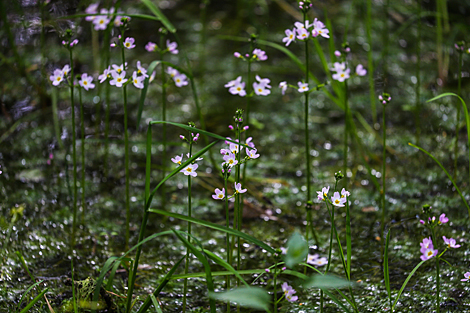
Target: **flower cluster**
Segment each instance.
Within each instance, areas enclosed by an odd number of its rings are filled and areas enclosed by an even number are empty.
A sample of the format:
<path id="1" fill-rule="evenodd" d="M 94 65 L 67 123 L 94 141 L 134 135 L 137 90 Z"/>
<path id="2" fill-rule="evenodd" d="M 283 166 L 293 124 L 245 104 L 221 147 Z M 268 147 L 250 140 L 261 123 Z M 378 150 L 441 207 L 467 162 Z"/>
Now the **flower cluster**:
<path id="1" fill-rule="evenodd" d="M 114 15 L 113 25 L 117 27 L 123 26 L 122 25 L 125 20 L 130 20 L 130 18 L 122 14 L 123 12 L 118 10 L 115 14 L 115 10 L 113 7 L 108 10 L 103 8 L 99 11 L 99 15 L 86 16 L 85 20 L 94 23 L 94 30 L 105 30 L 108 26 L 108 25 L 112 20 Z M 98 14 L 99 3 L 95 3 L 88 6 L 85 10 L 85 14 Z"/>
<path id="2" fill-rule="evenodd" d="M 297 22 L 294 23 L 294 29 L 286 29 L 285 32 L 286 37 L 281 40 L 288 46 L 289 44 L 297 39 L 303 41 L 320 36 L 326 38 L 330 38 L 329 31 L 321 21 L 316 18 L 310 25 L 308 20 L 305 21 L 305 23 Z"/>
<path id="3" fill-rule="evenodd" d="M 131 81 L 135 87 L 140 89 L 144 89 L 144 82 L 145 78 L 149 77 L 146 69 L 142 67 L 140 61 L 137 61 L 137 71 L 133 71 L 132 77 L 126 77 L 126 73 L 127 63 L 119 65 L 114 64 L 105 69 L 103 73 L 98 77 L 101 84 L 108 79 L 110 79 L 109 84 L 118 87 L 122 87 Z"/>
<path id="4" fill-rule="evenodd" d="M 384 105 L 388 104 L 391 100 L 391 98 L 390 94 L 386 93 L 382 93 L 384 94 L 378 96 L 378 98 L 383 105 Z"/>
<path id="5" fill-rule="evenodd" d="M 148 42 L 145 46 L 145 49 L 149 52 L 155 52 L 164 53 L 168 52 L 175 55 L 179 53 L 179 51 L 177 48 L 178 46 L 176 42 L 171 42 L 170 40 L 166 40 L 166 48 L 162 50 L 160 50 L 157 44 L 152 42 Z"/>
<path id="6" fill-rule="evenodd" d="M 323 187 L 321 191 L 317 191 L 317 196 L 318 200 L 327 201 L 328 201 L 332 204 L 338 207 L 344 207 L 347 201 L 347 197 L 349 197 L 350 196 L 350 192 L 345 190 L 343 187 L 340 194 L 339 192 L 335 192 L 329 201 L 328 197 L 328 193 L 330 188 L 329 186 L 327 187 Z"/>
<path id="7" fill-rule="evenodd" d="M 445 224 L 449 222 L 449 220 L 443 212 L 437 219 L 435 215 L 431 217 L 431 206 L 425 205 L 423 208 L 423 213 L 428 217 L 424 220 L 420 220 L 419 222 L 424 225 L 434 234 L 434 229 L 438 226 Z M 431 237 L 427 237 L 429 238 L 424 238 L 420 244 L 421 248 L 420 251 L 422 254 L 420 259 L 424 261 L 438 255 L 438 249 L 435 249 L 434 244 Z M 455 249 L 461 247 L 454 238 L 447 238 L 446 236 L 442 236 L 445 245 L 445 249 L 442 254 L 450 248 Z"/>
<path id="8" fill-rule="evenodd" d="M 262 78 L 256 74 L 256 82 L 253 83 L 253 90 L 256 95 L 265 96 L 270 95 L 271 91 L 270 79 L 266 78 Z M 242 97 L 246 96 L 245 85 L 242 81 L 242 77 L 240 76 L 236 79 L 228 82 L 224 87 L 229 88 L 229 92 L 234 95 L 238 95 Z"/>
<path id="9" fill-rule="evenodd" d="M 239 58 L 245 61 L 264 61 L 268 59 L 268 57 L 266 54 L 266 52 L 260 49 L 257 48 L 253 50 L 251 55 L 246 53 L 244 57 L 241 53 L 237 52 L 234 53 L 234 57 Z"/>
<path id="10" fill-rule="evenodd" d="M 203 160 L 203 158 L 196 158 L 193 162 L 189 164 L 180 171 L 182 173 L 187 176 L 195 177 L 197 176 L 197 172 L 196 171 L 198 167 L 198 165 L 196 162 Z M 199 133 L 195 134 L 191 132 L 190 134 L 190 138 L 186 138 L 185 136 L 181 135 L 180 134 L 180 139 L 181 139 L 189 143 L 190 145 L 197 142 L 199 138 Z M 179 166 L 184 162 L 183 159 L 183 154 L 179 155 L 177 155 L 173 158 L 170 158 L 172 162 Z M 186 156 L 189 159 L 193 156 L 189 153 L 187 153 Z M 190 122 L 190 126 L 195 124 L 191 123 Z"/>
<path id="11" fill-rule="evenodd" d="M 287 284 L 287 282 L 285 282 L 281 285 L 285 298 L 290 302 L 294 302 L 298 300 L 298 296 L 293 295 L 297 292 L 292 288 L 292 287 Z"/>
<path id="12" fill-rule="evenodd" d="M 71 70 L 70 65 L 66 64 L 62 69 L 55 69 L 53 73 L 50 77 L 50 79 L 53 85 L 55 86 L 59 86 L 61 82 L 65 80 L 70 71 Z"/>
<path id="13" fill-rule="evenodd" d="M 171 67 L 167 67 L 166 69 L 166 73 L 170 75 L 174 82 L 177 87 L 180 87 L 188 85 L 188 79 L 186 75 Z"/>

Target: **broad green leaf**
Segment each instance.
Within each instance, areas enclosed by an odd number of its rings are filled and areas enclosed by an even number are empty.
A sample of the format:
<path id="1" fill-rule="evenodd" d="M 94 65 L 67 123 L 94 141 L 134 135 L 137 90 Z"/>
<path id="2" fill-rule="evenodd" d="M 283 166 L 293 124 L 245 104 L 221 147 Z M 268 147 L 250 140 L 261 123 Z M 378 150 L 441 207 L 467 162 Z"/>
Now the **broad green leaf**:
<path id="1" fill-rule="evenodd" d="M 308 253 L 308 245 L 304 237 L 297 232 L 295 232 L 290 238 L 287 243 L 287 254 L 283 257 L 287 267 L 291 268 L 300 263 L 305 261 Z"/>
<path id="2" fill-rule="evenodd" d="M 345 279 L 337 277 L 338 276 L 328 275 L 313 275 L 304 283 L 304 287 L 309 288 L 320 288 L 324 289 L 341 288 L 346 287 L 353 286 L 354 284 Z"/>
<path id="3" fill-rule="evenodd" d="M 241 287 L 236 289 L 225 292 L 217 293 L 209 293 L 210 298 L 222 301 L 227 302 L 227 301 L 234 302 L 242 307 L 250 308 L 254 309 L 269 311 L 270 300 L 270 296 L 268 292 L 262 288 L 256 287 Z"/>
<path id="4" fill-rule="evenodd" d="M 147 7 L 167 29 L 169 31 L 172 33 L 176 33 L 176 29 L 172 24 L 160 10 L 152 1 L 148 0 L 140 0 L 141 2 L 147 6 Z"/>

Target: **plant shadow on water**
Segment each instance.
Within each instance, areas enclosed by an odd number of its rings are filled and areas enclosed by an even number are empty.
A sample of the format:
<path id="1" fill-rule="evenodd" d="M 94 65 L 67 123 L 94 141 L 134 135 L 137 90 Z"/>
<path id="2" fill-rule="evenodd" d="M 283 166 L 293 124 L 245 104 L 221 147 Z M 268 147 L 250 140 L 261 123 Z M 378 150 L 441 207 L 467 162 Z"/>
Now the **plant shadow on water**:
<path id="1" fill-rule="evenodd" d="M 1 43 L 2 67 L 6 67 L 2 93 L 0 128 L 0 267 L 0 312 L 15 312 L 25 291 L 34 283 L 15 252 L 20 252 L 35 280 L 43 280 L 41 287 L 55 312 L 72 312 L 72 261 L 76 283 L 97 278 L 108 257 L 123 255 L 126 250 L 125 174 L 122 94 L 114 90 L 110 93 L 109 124 L 105 124 L 104 83 L 99 94 L 83 91 L 85 144 L 77 139 L 77 152 L 83 143 L 86 153 L 85 209 L 82 213 L 80 200 L 75 246 L 70 245 L 73 220 L 71 107 L 68 88 L 54 88 L 48 79 L 51 73 L 68 62 L 68 53 L 59 43 L 59 35 L 70 26 L 77 32 L 81 42 L 74 50 L 74 67 L 77 73 L 102 73 L 102 55 L 96 54 L 105 35 L 91 32 L 92 26 L 82 18 L 60 19 L 67 15 L 83 13 L 89 2 L 46 1 L 27 2 L 3 5 L 2 33 L 12 32 L 16 53 L 10 43 Z M 441 312 L 470 312 L 470 287 L 460 279 L 469 271 L 468 215 L 461 199 L 445 174 L 429 157 L 408 145 L 414 143 L 426 148 L 453 174 L 454 158 L 457 162 L 457 184 L 469 201 L 467 134 L 463 123 L 457 127 L 459 148 L 454 156 L 457 110 L 456 99 L 445 98 L 429 103 L 425 101 L 444 91 L 457 92 L 457 53 L 453 50 L 454 40 L 466 39 L 463 33 L 470 6 L 467 2 L 446 1 L 453 31 L 445 30 L 443 59 L 445 70 L 437 69 L 435 8 L 423 0 L 422 42 L 416 42 L 416 0 L 412 4 L 390 3 L 386 20 L 390 28 L 387 75 L 381 62 L 383 6 L 373 2 L 372 25 L 379 27 L 372 34 L 375 69 L 372 81 L 377 91 L 390 93 L 394 98 L 387 108 L 386 204 L 388 209 L 385 229 L 390 230 L 389 263 L 392 297 L 396 297 L 404 281 L 419 261 L 419 243 L 430 235 L 418 221 L 424 219 L 421 207 L 430 203 L 436 216 L 444 213 L 451 219 L 438 234 L 455 237 L 462 247 L 446 253 L 440 269 Z M 281 44 L 285 29 L 302 17 L 294 1 L 210 1 L 159 1 L 159 7 L 178 30 L 180 50 L 186 50 L 197 84 L 206 131 L 224 136 L 233 136 L 228 127 L 236 107 L 245 107 L 244 99 L 229 94 L 222 85 L 245 72 L 245 64 L 232 56 L 235 51 L 249 51 L 249 42 L 230 41 L 220 36 L 248 36 L 256 32 L 259 39 Z M 303 103 L 296 91 L 282 93 L 274 87 L 270 97 L 253 97 L 248 125 L 261 157 L 247 167 L 242 231 L 277 249 L 285 246 L 291 234 L 306 229 L 305 210 L 306 179 L 303 117 Z M 359 137 L 366 152 L 353 143 L 349 145 L 347 182 L 339 182 L 338 190 L 345 186 L 352 193 L 350 210 L 352 247 L 351 280 L 358 282 L 354 289 L 356 305 L 363 312 L 390 311 L 383 275 L 383 241 L 386 234 L 381 234 L 381 197 L 370 174 L 380 181 L 382 173 L 381 119 L 371 115 L 368 81 L 353 77 L 349 80 L 348 99 Z M 343 169 L 344 112 L 319 90 L 310 94 L 310 150 L 313 192 L 335 184 L 334 174 Z M 146 139 L 144 124 L 161 119 L 161 85 L 150 85 L 144 105 L 140 125 L 137 118 L 141 92 L 128 87 L 129 118 L 130 212 L 130 246 L 137 244 L 145 199 Z M 308 14 L 333 23 L 330 40 L 339 48 L 345 28 L 353 56 L 366 64 L 369 45 L 363 20 L 367 8 L 356 1 L 325 1 Z M 134 293 L 145 300 L 188 249 L 172 234 L 156 238 L 143 247 Z M 225 210 L 222 203 L 211 198 L 215 188 L 222 186 L 223 180 L 206 153 L 191 187 L 193 217 L 221 225 L 225 224 Z M 432 312 L 435 308 L 436 279 L 434 262 L 426 262 L 409 281 L 394 312 Z M 186 148 L 178 138 L 187 131 L 168 125 L 167 138 L 163 137 L 162 125 L 153 129 L 151 189 L 162 179 L 162 151 L 167 146 L 167 173 L 173 169 L 169 156 L 181 155 Z M 262 248 L 248 241 L 242 241 L 242 270 L 260 269 L 257 273 L 244 274 L 243 278 L 273 292 L 273 276 L 264 270 L 273 265 L 273 257 Z M 263 77 L 269 76 L 275 86 L 283 80 L 299 81 L 303 73 L 280 50 L 260 45 L 270 55 L 266 63 L 252 63 L 252 70 Z M 192 119 L 201 128 L 191 89 L 167 85 L 167 121 L 185 124 Z M 158 41 L 160 22 L 133 17 L 128 32 L 140 46 L 127 52 L 132 67 L 138 58 L 146 67 L 156 58 L 142 48 L 149 41 Z M 203 265 L 191 254 L 188 272 L 202 274 L 188 280 L 188 311 L 203 312 L 210 310 Z M 309 237 L 309 253 L 328 256 L 330 229 L 330 215 L 321 201 L 313 200 L 312 220 L 319 242 Z M 187 214 L 187 177 L 180 174 L 165 182 L 165 211 Z M 157 297 L 164 312 L 180 312 L 183 301 L 182 265 Z M 130 264 L 123 261 L 107 289 L 114 305 L 102 312 L 124 311 Z M 280 302 L 280 312 L 320 312 L 320 294 L 319 290 L 297 287 L 298 302 Z M 222 257 L 226 255 L 226 234 L 193 223 L 192 235 L 209 251 Z M 186 231 L 187 223 L 175 218 L 151 213 L 146 229 L 147 235 L 170 230 Z M 420 112 L 416 108 L 416 44 L 426 47 L 421 54 Z M 347 226 L 345 209 L 336 209 L 335 225 L 344 248 Z M 149 14 L 148 8 L 141 3 L 123 0 L 122 9 L 129 14 Z M 331 272 L 339 276 L 344 275 L 337 245 L 333 247 Z M 468 100 L 468 55 L 464 55 L 461 97 Z M 326 80 L 318 55 L 311 53 L 312 74 Z M 341 312 L 337 304 L 325 296 L 323 312 Z M 214 276 L 214 291 L 225 291 L 225 276 Z M 30 311 L 50 312 L 43 297 Z M 38 289 L 25 295 L 21 309 L 40 293 Z M 184 66 L 183 57 L 169 54 L 166 61 Z M 111 51 L 111 63 L 121 63 L 119 48 Z M 162 208 L 162 197 L 157 193 L 150 208 Z M 304 51 L 293 43 L 289 49 L 300 58 Z M 287 275 L 281 279 L 300 285 L 299 279 Z M 235 205 L 230 204 L 230 222 L 235 219 Z M 214 158 L 219 159 L 220 142 L 214 149 Z M 226 270 L 221 266 L 211 264 L 213 272 Z M 53 119 L 55 113 L 60 124 L 57 134 Z M 76 121 L 78 139 L 82 132 Z M 231 278 L 231 287 L 236 285 L 236 278 Z M 116 31 L 110 35 L 115 39 L 120 34 Z M 321 43 L 323 50 L 331 43 Z M 220 313 L 225 307 L 218 302 Z M 105 141 L 109 130 L 109 146 Z"/>

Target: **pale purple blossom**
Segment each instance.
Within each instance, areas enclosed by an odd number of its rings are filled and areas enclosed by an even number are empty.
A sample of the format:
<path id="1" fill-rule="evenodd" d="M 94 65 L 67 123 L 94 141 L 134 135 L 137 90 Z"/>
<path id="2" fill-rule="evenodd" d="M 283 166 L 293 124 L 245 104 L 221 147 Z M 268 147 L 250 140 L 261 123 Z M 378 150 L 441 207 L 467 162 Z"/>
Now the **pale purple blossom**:
<path id="1" fill-rule="evenodd" d="M 464 275 L 465 278 L 463 279 L 460 280 L 465 282 L 470 280 L 470 272 L 466 272 Z"/>
<path id="2" fill-rule="evenodd" d="M 439 218 L 439 222 L 440 224 L 444 224 L 448 222 L 449 220 L 445 215 L 445 213 L 441 214 Z"/>
<path id="3" fill-rule="evenodd" d="M 241 54 L 238 52 L 234 52 L 234 57 L 238 58 L 242 58 Z"/>
<path id="4" fill-rule="evenodd" d="M 298 90 L 300 93 L 307 92 L 309 90 L 308 83 L 306 83 L 298 82 L 298 88 L 299 86 Z"/>
<path id="5" fill-rule="evenodd" d="M 347 200 L 343 197 L 341 197 L 339 192 L 334 192 L 334 194 L 331 198 L 331 200 L 332 204 L 338 207 L 344 207 Z"/>
<path id="6" fill-rule="evenodd" d="M 226 161 L 222 164 L 226 164 L 230 167 L 232 167 L 238 164 L 238 161 L 235 154 L 231 153 L 224 155 L 223 160 Z"/>
<path id="7" fill-rule="evenodd" d="M 356 68 L 356 74 L 359 76 L 365 76 L 367 74 L 367 70 L 364 68 L 362 64 L 358 64 Z"/>
<path id="8" fill-rule="evenodd" d="M 98 78 L 100 83 L 103 83 L 107 78 L 111 78 L 111 70 L 109 66 L 107 66 L 109 67 L 104 70 L 103 74 L 99 75 L 99 77 Z"/>
<path id="9" fill-rule="evenodd" d="M 110 82 L 111 85 L 115 85 L 117 87 L 122 87 L 125 82 L 126 84 L 127 80 L 125 77 L 126 73 L 127 72 L 123 71 L 120 73 L 115 72 L 117 71 L 112 71 L 112 73 L 111 74 L 113 79 Z"/>
<path id="10" fill-rule="evenodd" d="M 253 89 L 255 93 L 255 94 L 265 96 L 270 94 L 272 92 L 268 89 L 272 87 L 269 85 L 270 81 L 268 78 L 260 78 L 257 74 L 256 77 L 257 82 L 254 82 L 253 85 Z"/>
<path id="11" fill-rule="evenodd" d="M 212 196 L 213 199 L 218 200 L 223 200 L 225 197 L 225 190 L 223 187 L 222 190 L 221 190 L 217 188 L 215 190 L 215 194 L 213 195 Z"/>
<path id="12" fill-rule="evenodd" d="M 241 82 L 242 77 L 240 76 L 235 80 L 231 81 L 226 84 L 225 87 L 229 88 L 229 92 L 234 95 L 238 95 L 237 94 L 242 97 L 246 95 L 246 91 L 244 90 L 245 86 L 245 82 Z"/>
<path id="13" fill-rule="evenodd" d="M 148 73 L 147 75 L 147 70 L 143 67 L 141 66 L 141 62 L 139 61 L 137 61 L 137 74 L 142 75 L 145 77 L 149 77 Z"/>
<path id="14" fill-rule="evenodd" d="M 235 181 L 235 193 L 244 193 L 248 190 L 246 189 L 242 189 L 241 183 L 236 183 Z"/>
<path id="15" fill-rule="evenodd" d="M 321 191 L 317 191 L 317 193 L 318 197 L 317 195 L 318 200 L 322 200 L 325 201 L 327 199 L 330 186 L 329 188 L 329 186 L 327 187 L 323 187 Z"/>
<path id="16" fill-rule="evenodd" d="M 62 69 L 62 73 L 64 77 L 65 76 L 66 77 L 71 69 L 70 65 L 66 64 Z"/>
<path id="17" fill-rule="evenodd" d="M 246 152 L 247 156 L 251 159 L 255 159 L 259 157 L 261 155 L 257 154 L 257 149 L 254 149 L 250 150 L 247 148 L 246 147 Z"/>
<path id="18" fill-rule="evenodd" d="M 85 13 L 88 14 L 96 14 L 98 13 L 98 9 L 99 3 L 92 3 L 85 9 Z M 84 20 L 88 21 L 92 21 L 97 17 L 95 16 L 88 16 L 84 18 L 86 19 Z"/>
<path id="19" fill-rule="evenodd" d="M 292 41 L 295 41 L 295 37 L 296 29 L 294 28 L 293 30 L 287 29 L 285 30 L 286 38 L 285 36 L 282 40 L 282 42 L 285 42 L 287 47 Z"/>
<path id="20" fill-rule="evenodd" d="M 145 78 L 144 76 L 138 76 L 136 71 L 133 72 L 132 81 L 133 83 L 136 88 L 142 89 L 144 88 L 144 84 L 143 82 Z"/>
<path id="21" fill-rule="evenodd" d="M 256 60 L 263 61 L 267 60 L 268 58 L 265 51 L 264 51 L 260 49 L 254 49 L 253 51 L 253 55 Z"/>
<path id="22" fill-rule="evenodd" d="M 281 91 L 282 95 L 285 95 L 285 93 L 287 89 L 288 85 L 286 81 L 282 81 L 284 82 L 280 82 L 279 87 L 280 89 L 281 87 Z"/>
<path id="23" fill-rule="evenodd" d="M 50 77 L 50 79 L 52 83 L 54 86 L 58 86 L 64 79 L 63 71 L 59 69 L 56 69 Z"/>
<path id="24" fill-rule="evenodd" d="M 179 74 L 173 77 L 174 82 L 177 87 L 180 87 L 188 85 L 187 75 L 180 73 Z"/>
<path id="25" fill-rule="evenodd" d="M 314 37 L 321 36 L 325 38 L 330 38 L 329 33 L 329 31 L 322 22 L 321 23 L 316 17 L 313 23 L 314 28 L 312 31 L 312 36 Z"/>
<path id="26" fill-rule="evenodd" d="M 148 42 L 145 46 L 145 50 L 148 50 L 146 51 L 151 52 L 156 51 L 157 48 L 157 44 L 152 42 Z"/>
<path id="27" fill-rule="evenodd" d="M 331 71 L 336 71 L 336 73 L 332 75 L 332 78 L 340 82 L 343 82 L 350 77 L 350 69 L 346 67 L 346 63 L 344 62 L 340 63 L 335 61 L 333 70 Z"/>
<path id="28" fill-rule="evenodd" d="M 93 79 L 93 77 L 92 76 L 88 76 L 88 74 L 84 73 L 81 76 L 81 80 L 79 81 L 79 85 L 85 89 L 87 92 L 90 88 L 91 89 L 95 88 L 95 84 L 92 83 Z"/>
<path id="29" fill-rule="evenodd" d="M 309 35 L 309 32 L 304 28 L 300 28 L 299 30 L 298 28 L 296 32 L 297 34 L 296 38 L 300 40 L 304 40 L 308 39 Z"/>
<path id="30" fill-rule="evenodd" d="M 181 156 L 178 155 L 173 158 L 171 158 L 171 161 L 176 164 L 180 165 L 182 164 L 183 154 L 181 154 Z"/>
<path id="31" fill-rule="evenodd" d="M 110 19 L 105 15 L 101 15 L 97 16 L 94 16 L 93 22 L 95 31 L 96 30 L 105 30 L 110 22 Z M 99 12 L 102 13 L 104 12 Z"/>
<path id="32" fill-rule="evenodd" d="M 350 192 L 345 190 L 345 188 L 342 188 L 341 192 L 341 196 L 342 198 L 350 196 Z"/>
<path id="33" fill-rule="evenodd" d="M 422 243 L 420 243 L 421 248 L 420 251 L 422 254 L 420 258 L 424 261 L 429 259 L 437 255 L 438 254 L 438 250 L 436 249 L 437 250 L 434 249 L 432 241 L 430 237 L 428 238 L 424 238 Z"/>
<path id="34" fill-rule="evenodd" d="M 448 247 L 449 248 L 458 248 L 462 245 L 456 244 L 456 240 L 452 238 L 446 238 L 444 235 L 443 237 L 444 242 Z"/>
<path id="35" fill-rule="evenodd" d="M 167 50 L 172 54 L 178 54 L 179 52 L 179 50 L 177 48 L 178 46 L 176 42 L 170 42 L 170 40 L 167 40 L 166 42 Z"/>
<path id="36" fill-rule="evenodd" d="M 135 39 L 131 37 L 127 37 L 124 42 L 124 44 L 123 42 L 125 48 L 129 49 L 133 49 L 136 45 L 135 44 L 134 45 Z"/>
<path id="37" fill-rule="evenodd" d="M 198 168 L 198 164 L 190 164 L 180 171 L 181 172 L 185 174 L 183 175 L 195 177 L 197 176 L 196 169 Z"/>

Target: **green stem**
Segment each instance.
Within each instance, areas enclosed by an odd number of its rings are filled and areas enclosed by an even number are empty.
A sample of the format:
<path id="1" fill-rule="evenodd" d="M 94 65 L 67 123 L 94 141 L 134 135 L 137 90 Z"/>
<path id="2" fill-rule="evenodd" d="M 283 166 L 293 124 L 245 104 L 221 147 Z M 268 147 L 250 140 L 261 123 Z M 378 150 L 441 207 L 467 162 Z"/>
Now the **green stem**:
<path id="1" fill-rule="evenodd" d="M 387 80 L 388 78 L 388 57 L 389 35 L 388 16 L 389 0 L 385 0 L 384 3 L 384 7 L 383 34 L 382 32 L 383 40 L 383 49 L 382 60 L 383 68 L 384 82 L 385 88 L 388 84 Z"/>
<path id="2" fill-rule="evenodd" d="M 348 94 L 348 88 L 347 81 L 345 81 L 344 84 L 344 98 L 345 116 L 345 120 L 344 141 L 343 162 L 343 172 L 346 183 L 345 186 L 347 186 L 347 179 L 348 181 L 347 174 L 348 147 L 349 125 L 349 115 Z"/>
<path id="3" fill-rule="evenodd" d="M 192 176 L 188 175 L 188 217 L 192 217 L 191 195 L 191 177 Z M 188 289 L 187 285 L 188 279 L 186 278 L 184 279 L 183 298 L 183 312 L 186 312 L 187 300 L 187 295 Z M 184 274 L 186 275 L 188 273 L 189 267 L 190 254 L 190 250 L 191 249 L 187 248 L 185 264 L 185 269 Z M 192 224 L 188 220 L 188 242 L 192 241 L 191 240 L 191 228 Z M 189 155 L 191 158 L 192 154 L 192 138 L 190 134 L 189 136 L 190 140 L 189 149 Z"/>
<path id="4" fill-rule="evenodd" d="M 384 104 L 383 108 L 382 117 L 383 128 L 382 126 L 383 132 L 383 150 L 382 171 L 382 186 L 381 197 L 382 207 L 381 228 L 381 232 L 380 236 L 383 243 L 384 241 L 385 218 L 386 212 L 386 203 L 385 199 L 386 185 L 385 181 L 386 173 L 386 117 L 385 110 L 386 106 Z"/>
<path id="5" fill-rule="evenodd" d="M 73 189 L 74 197 L 73 204 L 73 211 L 72 234 L 72 240 L 71 249 L 75 245 L 75 241 L 77 213 L 77 197 L 78 193 L 77 184 L 77 169 L 76 146 L 76 139 L 75 120 L 75 116 L 74 93 L 74 82 L 73 59 L 72 50 L 73 49 L 69 48 L 69 54 L 71 71 L 70 86 L 70 93 L 72 112 L 72 126 L 73 156 Z"/>
<path id="6" fill-rule="evenodd" d="M 84 115 L 84 109 L 82 99 L 82 94 L 80 86 L 79 89 L 79 93 L 80 111 L 81 133 L 81 161 L 82 165 L 81 176 L 81 204 L 82 208 L 81 217 L 81 223 L 84 224 L 85 206 L 85 138 Z"/>
<path id="7" fill-rule="evenodd" d="M 126 208 L 126 224 L 125 243 L 126 251 L 129 247 L 130 231 L 130 206 L 129 183 L 129 149 L 128 126 L 128 119 L 127 96 L 127 84 L 124 84 L 122 88 L 123 88 L 124 115 L 124 124 L 125 146 L 125 186 Z M 125 71 L 126 67 L 124 48 L 121 38 L 121 47 L 122 63 Z M 124 31 L 121 31 L 122 37 L 124 36 Z"/>
<path id="8" fill-rule="evenodd" d="M 241 170 L 240 166 L 241 162 L 241 131 L 242 123 L 237 123 L 237 133 L 238 145 L 237 162 L 238 160 L 237 169 L 237 183 L 240 183 L 240 175 Z M 237 230 L 241 232 L 242 217 L 243 207 L 243 203 L 240 203 L 241 198 L 240 197 L 240 193 L 237 192 L 236 202 L 238 210 L 237 211 L 238 215 L 237 220 Z M 241 238 L 237 236 L 237 270 L 241 270 Z M 240 286 L 240 281 L 237 277 L 237 286 Z"/>
<path id="9" fill-rule="evenodd" d="M 416 141 L 418 145 L 421 132 L 421 97 L 420 93 L 421 81 L 420 77 L 421 59 L 421 27 L 421 0 L 418 0 L 418 15 L 417 36 L 416 55 L 417 59 L 416 68 L 416 79 L 417 77 L 416 90 L 415 120 L 416 128 Z"/>
<path id="10" fill-rule="evenodd" d="M 439 257 L 437 254 L 435 258 L 436 260 L 436 313 L 439 313 L 440 311 L 440 278 L 439 273 L 440 275 L 439 261 Z M 431 236 L 433 245 L 437 245 L 436 235 L 433 228 L 431 228 Z"/>
<path id="11" fill-rule="evenodd" d="M 167 128 L 165 123 L 162 126 L 163 157 L 162 162 L 162 177 L 166 177 L 167 161 Z M 165 67 L 163 63 L 161 65 L 162 94 L 162 120 L 166 122 L 166 94 L 165 71 Z M 162 209 L 164 209 L 166 204 L 166 189 L 164 184 L 162 187 Z M 161 42 L 160 46 L 163 47 L 163 35 L 161 38 Z M 164 53 L 161 51 L 161 62 L 163 59 Z"/>
<path id="12" fill-rule="evenodd" d="M 274 313 L 276 313 L 278 312 L 277 303 L 278 305 L 277 296 L 277 264 L 278 264 L 277 260 L 275 265 L 274 272 L 274 280 L 273 278 L 274 289 L 273 293 L 274 297 Z"/>
<path id="13" fill-rule="evenodd" d="M 367 35 L 367 39 L 369 44 L 368 57 L 368 70 L 369 88 L 370 100 L 372 115 L 374 125 L 377 121 L 377 114 L 375 102 L 375 93 L 374 70 L 373 56 L 372 25 L 372 17 L 371 19 L 372 11 L 372 0 L 367 0 L 367 16 L 366 21 Z"/>
<path id="14" fill-rule="evenodd" d="M 453 179 L 456 180 L 457 174 L 457 169 L 458 149 L 459 130 L 460 130 L 459 124 L 461 112 L 461 106 L 457 104 L 457 109 L 456 126 L 455 133 L 454 154 L 454 166 Z M 458 70 L 458 90 L 457 94 L 461 97 L 461 79 L 462 73 L 461 75 L 462 59 L 462 53 L 459 49 L 458 55 L 459 53 Z"/>
<path id="15" fill-rule="evenodd" d="M 226 221 L 226 225 L 227 229 L 230 228 L 229 209 L 228 202 L 227 181 L 227 173 L 224 173 L 224 187 L 225 197 L 224 195 L 225 201 Z M 231 265 L 232 264 L 231 255 L 232 257 L 230 242 L 230 236 L 227 232 L 226 234 L 226 238 L 227 258 L 227 263 Z M 230 277 L 228 274 L 226 277 L 226 291 L 230 290 Z M 227 313 L 231 312 L 230 311 L 230 301 L 228 301 L 227 304 Z"/>

